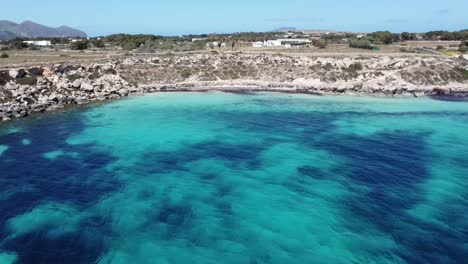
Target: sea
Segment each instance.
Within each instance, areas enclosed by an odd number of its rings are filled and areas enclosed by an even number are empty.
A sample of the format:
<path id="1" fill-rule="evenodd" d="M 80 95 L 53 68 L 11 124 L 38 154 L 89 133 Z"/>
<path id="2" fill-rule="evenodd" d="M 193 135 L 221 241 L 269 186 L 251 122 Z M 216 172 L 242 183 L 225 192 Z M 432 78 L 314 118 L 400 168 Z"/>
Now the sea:
<path id="1" fill-rule="evenodd" d="M 0 124 L 0 264 L 25 263 L 100 263 L 242 263 L 251 264 L 272 263 L 365 264 L 416 263 L 468 263 L 468 102 L 437 100 L 429 98 L 388 98 L 269 93 L 231 93 L 211 91 L 162 93 L 73 108 Z"/>

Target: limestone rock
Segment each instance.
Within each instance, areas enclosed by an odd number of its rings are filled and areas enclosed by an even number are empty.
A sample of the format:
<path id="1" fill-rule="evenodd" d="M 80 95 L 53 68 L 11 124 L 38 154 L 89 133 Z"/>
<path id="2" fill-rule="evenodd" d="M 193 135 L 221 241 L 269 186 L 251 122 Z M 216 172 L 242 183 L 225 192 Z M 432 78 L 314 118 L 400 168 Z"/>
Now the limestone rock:
<path id="1" fill-rule="evenodd" d="M 72 85 L 73 88 L 80 88 L 82 84 L 82 80 L 80 79 L 78 79 L 74 81 Z"/>
<path id="2" fill-rule="evenodd" d="M 127 89 L 120 89 L 118 92 L 119 95 L 122 96 L 127 96 L 129 92 L 128 91 Z"/>
<path id="3" fill-rule="evenodd" d="M 81 85 L 81 89 L 87 92 L 93 92 L 94 90 L 94 86 L 88 83 L 84 82 Z"/>

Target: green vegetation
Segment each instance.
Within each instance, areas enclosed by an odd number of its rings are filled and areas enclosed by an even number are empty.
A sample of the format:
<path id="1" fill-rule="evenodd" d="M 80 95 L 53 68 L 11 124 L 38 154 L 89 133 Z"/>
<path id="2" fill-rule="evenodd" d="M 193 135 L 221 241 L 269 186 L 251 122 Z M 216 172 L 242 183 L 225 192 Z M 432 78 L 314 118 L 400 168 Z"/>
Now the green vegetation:
<path id="1" fill-rule="evenodd" d="M 404 32 L 402 33 L 401 34 L 401 40 L 404 41 L 408 41 L 417 40 L 417 34 L 414 33 Z"/>
<path id="2" fill-rule="evenodd" d="M 23 42 L 27 39 L 20 38 L 16 38 L 12 40 L 3 41 L 2 44 L 4 45 L 2 48 L 2 50 L 10 50 L 15 49 L 17 50 L 26 49 L 30 47 L 30 45 Z"/>
<path id="3" fill-rule="evenodd" d="M 320 39 L 318 40 L 313 40 L 313 46 L 321 49 L 325 49 L 327 47 L 328 43 L 328 41 L 324 39 Z"/>
<path id="4" fill-rule="evenodd" d="M 458 79 L 461 79 L 463 81 L 468 81 L 468 70 L 458 67 L 459 68 L 455 68 L 455 71 L 459 74 L 460 78 Z"/>
<path id="5" fill-rule="evenodd" d="M 0 85 L 4 85 L 10 81 L 12 80 L 11 76 L 10 76 L 8 71 L 4 70 L 0 70 Z"/>
<path id="6" fill-rule="evenodd" d="M 375 32 L 367 35 L 367 38 L 372 42 L 378 44 L 391 44 L 391 43 L 400 41 L 401 39 L 399 34 L 395 34 L 388 31 L 378 31 L 380 32 Z"/>
<path id="7" fill-rule="evenodd" d="M 98 48 L 104 48 L 105 46 L 104 42 L 101 39 L 97 38 L 99 39 L 94 39 L 90 40 L 90 43 L 93 47 Z"/>
<path id="8" fill-rule="evenodd" d="M 226 42 L 229 40 L 230 41 L 236 41 L 234 42 L 244 41 L 251 42 L 262 41 L 270 39 L 274 39 L 278 37 L 278 35 L 284 34 L 285 33 L 271 32 L 246 32 L 242 33 L 228 34 L 212 36 L 214 35 L 209 36 L 209 40 L 211 41 L 218 40 L 222 40 Z"/>
<path id="9" fill-rule="evenodd" d="M 70 46 L 71 49 L 74 50 L 83 50 L 87 49 L 90 42 L 87 40 L 79 40 L 81 41 L 76 41 L 71 43 Z"/>
<path id="10" fill-rule="evenodd" d="M 72 75 L 67 75 L 66 78 L 71 82 L 73 82 L 79 79 L 81 79 L 84 77 L 78 74 L 74 74 Z"/>
<path id="11" fill-rule="evenodd" d="M 30 86 L 38 84 L 37 83 L 37 78 L 33 76 L 28 76 L 30 77 L 25 77 L 16 79 L 16 82 L 21 85 L 30 85 Z"/>
<path id="12" fill-rule="evenodd" d="M 41 38 L 45 40 L 50 40 L 52 45 L 66 45 L 70 44 L 70 39 L 68 38 Z"/>
<path id="13" fill-rule="evenodd" d="M 123 49 L 128 50 L 132 50 L 138 48 L 143 45 L 146 44 L 154 43 L 158 40 L 162 38 L 161 36 L 151 35 L 147 35 L 141 34 L 137 35 L 121 34 L 114 34 L 103 38 L 103 42 L 108 43 L 113 46 L 117 46 L 122 48 Z"/>
<path id="14" fill-rule="evenodd" d="M 468 28 L 467 30 L 463 30 L 454 32 L 444 31 L 431 31 L 424 34 L 422 34 L 423 39 L 426 40 L 442 40 L 446 41 L 455 40 L 468 40 Z"/>
<path id="15" fill-rule="evenodd" d="M 377 47 L 371 44 L 371 42 L 367 40 L 357 40 L 359 41 L 354 41 L 350 42 L 350 46 L 351 48 L 355 48 L 364 49 L 373 50 L 377 49 Z"/>
<path id="16" fill-rule="evenodd" d="M 350 65 L 348 69 L 350 71 L 355 72 L 360 71 L 364 69 L 362 64 L 360 63 L 355 63 L 351 65 Z"/>
<path id="17" fill-rule="evenodd" d="M 236 47 L 247 47 L 252 42 L 283 38 L 310 38 L 312 37 L 300 32 L 295 32 L 291 35 L 287 36 L 281 32 L 241 32 L 243 33 L 221 34 L 207 34 L 176 36 L 163 36 L 148 34 L 140 34 L 136 35 L 124 34 L 116 34 L 103 37 L 87 39 L 83 39 L 73 42 L 68 38 L 39 38 L 35 39 L 21 38 L 0 42 L 0 50 L 40 49 L 41 47 L 32 46 L 23 42 L 29 40 L 50 40 L 55 49 L 68 48 L 75 50 L 84 50 L 90 48 L 102 49 L 106 47 L 113 48 L 117 47 L 125 50 L 143 53 L 152 53 L 158 50 L 175 51 L 189 51 L 206 50 L 212 42 L 226 43 L 226 49 L 233 49 Z M 324 34 L 317 40 L 313 40 L 313 46 L 320 48 L 325 48 L 330 44 L 349 44 L 352 48 L 370 49 L 368 50 L 377 49 L 377 45 L 388 45 L 396 42 L 407 41 L 428 40 L 432 41 L 443 40 L 465 41 L 459 48 L 462 53 L 468 52 L 468 30 L 464 30 L 455 32 L 443 31 L 433 31 L 425 33 L 417 33 L 405 32 L 397 34 L 387 31 L 380 31 L 368 34 L 352 33 L 336 33 Z M 218 48 L 211 45 L 213 50 Z M 199 40 L 192 41 L 194 38 Z"/>
<path id="18" fill-rule="evenodd" d="M 193 47 L 197 50 L 201 50 L 206 48 L 208 41 L 204 40 L 200 40 L 202 41 L 197 41 L 193 42 Z"/>
<path id="19" fill-rule="evenodd" d="M 462 53 L 468 53 L 468 40 L 463 42 L 462 42 L 459 47 L 459 51 Z"/>
<path id="20" fill-rule="evenodd" d="M 468 41 L 468 30 L 464 30 L 453 32 L 443 31 L 433 31 L 425 33 L 416 33 L 404 32 L 400 34 L 394 33 L 387 31 L 380 31 L 367 34 L 368 35 L 358 37 L 359 34 L 355 33 L 337 34 L 330 34 L 322 36 L 321 38 L 326 40 L 330 43 L 337 44 L 350 43 L 350 46 L 357 48 L 370 49 L 375 49 L 375 45 L 386 45 L 403 41 L 416 41 L 418 40 L 435 41 L 441 40 L 446 41 Z M 465 51 L 465 48 L 461 49 Z"/>
<path id="21" fill-rule="evenodd" d="M 190 70 L 188 69 L 183 69 L 180 74 L 181 74 L 181 77 L 185 79 L 189 78 L 192 74 Z"/>

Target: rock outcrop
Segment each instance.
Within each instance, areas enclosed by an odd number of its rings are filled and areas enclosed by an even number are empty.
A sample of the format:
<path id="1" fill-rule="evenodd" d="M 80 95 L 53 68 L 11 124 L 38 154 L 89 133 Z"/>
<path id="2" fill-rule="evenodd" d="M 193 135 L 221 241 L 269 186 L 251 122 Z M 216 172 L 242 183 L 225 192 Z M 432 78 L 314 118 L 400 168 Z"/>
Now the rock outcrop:
<path id="1" fill-rule="evenodd" d="M 38 66 L 27 68 L 13 68 L 0 70 L 0 120 L 8 120 L 26 116 L 32 113 L 49 111 L 72 104 L 84 104 L 89 102 L 116 99 L 130 95 L 164 91 L 220 89 L 241 89 L 282 91 L 321 94 L 355 94 L 396 96 L 397 95 L 422 96 L 429 95 L 451 95 L 455 96 L 468 94 L 468 64 L 467 60 L 435 56 L 388 57 L 382 56 L 369 57 L 359 56 L 298 56 L 251 54 L 194 54 L 190 55 L 164 55 L 152 57 L 130 57 L 120 60 L 105 63 Z"/>

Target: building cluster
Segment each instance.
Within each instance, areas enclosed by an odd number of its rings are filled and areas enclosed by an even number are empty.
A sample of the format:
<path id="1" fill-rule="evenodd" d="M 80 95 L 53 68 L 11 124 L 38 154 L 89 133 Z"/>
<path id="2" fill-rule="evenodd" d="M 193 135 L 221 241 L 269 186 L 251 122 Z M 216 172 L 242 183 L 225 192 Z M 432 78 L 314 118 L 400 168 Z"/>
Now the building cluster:
<path id="1" fill-rule="evenodd" d="M 30 45 L 46 47 L 47 46 L 51 46 L 52 44 L 50 40 L 36 40 L 32 41 L 24 41 L 22 42 Z"/>
<path id="2" fill-rule="evenodd" d="M 27 41 L 23 41 L 23 43 L 24 43 L 35 46 L 44 47 L 52 46 L 52 42 L 49 40 L 29 40 Z M 77 39 L 69 38 L 70 43 L 76 42 L 81 40 L 82 39 Z"/>
<path id="3" fill-rule="evenodd" d="M 255 42 L 251 45 L 256 48 L 269 47 L 283 47 L 288 48 L 297 47 L 310 46 L 312 42 L 310 39 L 278 39 L 276 40 L 267 40 L 263 42 Z"/>

